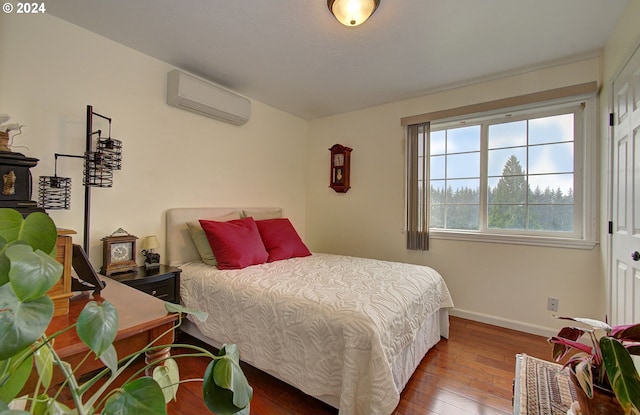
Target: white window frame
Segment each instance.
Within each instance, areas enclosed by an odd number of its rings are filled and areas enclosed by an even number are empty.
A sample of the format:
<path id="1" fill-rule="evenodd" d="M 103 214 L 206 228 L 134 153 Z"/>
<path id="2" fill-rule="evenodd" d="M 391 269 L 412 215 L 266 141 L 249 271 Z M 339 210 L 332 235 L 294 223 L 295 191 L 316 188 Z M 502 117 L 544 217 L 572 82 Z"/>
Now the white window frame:
<path id="1" fill-rule="evenodd" d="M 480 152 L 481 161 L 480 186 L 480 230 L 463 230 L 430 228 L 429 234 L 432 239 L 444 239 L 559 247 L 589 249 L 596 245 L 597 219 L 596 212 L 597 174 L 597 116 L 598 100 L 596 96 L 580 97 L 498 110 L 485 113 L 431 121 L 431 131 L 443 130 L 459 124 L 472 125 L 490 121 L 497 122 L 500 118 L 508 116 L 513 121 L 547 115 L 571 107 L 582 106 L 582 115 L 576 123 L 574 143 L 574 232 L 570 233 L 541 232 L 500 229 L 489 229 L 486 224 L 487 216 L 487 158 L 488 152 L 486 136 L 486 125 L 482 127 L 482 142 Z"/>

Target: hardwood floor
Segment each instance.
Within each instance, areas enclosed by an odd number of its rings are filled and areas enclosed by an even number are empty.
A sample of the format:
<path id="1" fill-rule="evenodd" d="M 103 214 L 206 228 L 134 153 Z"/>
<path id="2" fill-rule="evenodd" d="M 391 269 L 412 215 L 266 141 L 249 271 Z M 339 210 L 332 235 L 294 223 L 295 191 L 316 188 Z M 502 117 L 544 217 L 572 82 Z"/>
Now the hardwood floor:
<path id="1" fill-rule="evenodd" d="M 545 338 L 458 318 L 451 317 L 450 339 L 439 341 L 436 347 L 428 352 L 401 395 L 401 400 L 393 415 L 511 415 L 512 382 L 515 369 L 515 354 L 522 353 L 547 360 L 551 359 L 551 348 Z M 243 369 L 254 390 L 254 396 L 251 405 L 251 415 L 336 415 L 337 410 L 250 366 L 243 364 Z M 208 412 L 202 401 L 200 383 L 187 383 L 180 387 L 177 402 L 169 403 L 169 413 L 173 415 L 190 415 Z M 201 377 L 208 362 L 194 358 L 180 360 L 179 364 L 182 378 Z"/>

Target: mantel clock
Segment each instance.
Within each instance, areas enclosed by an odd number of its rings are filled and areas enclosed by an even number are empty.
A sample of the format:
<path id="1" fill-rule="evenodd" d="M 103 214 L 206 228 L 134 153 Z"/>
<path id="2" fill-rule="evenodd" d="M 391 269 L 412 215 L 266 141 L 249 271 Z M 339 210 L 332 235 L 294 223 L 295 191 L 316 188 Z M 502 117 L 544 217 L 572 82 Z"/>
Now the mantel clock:
<path id="1" fill-rule="evenodd" d="M 339 144 L 335 144 L 329 149 L 331 153 L 330 183 L 329 187 L 339 193 L 346 193 L 350 188 L 350 156 L 352 149 Z"/>
<path id="2" fill-rule="evenodd" d="M 137 237 L 120 228 L 109 236 L 102 238 L 103 244 L 103 265 L 101 269 L 101 274 L 108 276 L 113 274 L 136 271 L 138 267 L 136 260 L 136 243 Z"/>

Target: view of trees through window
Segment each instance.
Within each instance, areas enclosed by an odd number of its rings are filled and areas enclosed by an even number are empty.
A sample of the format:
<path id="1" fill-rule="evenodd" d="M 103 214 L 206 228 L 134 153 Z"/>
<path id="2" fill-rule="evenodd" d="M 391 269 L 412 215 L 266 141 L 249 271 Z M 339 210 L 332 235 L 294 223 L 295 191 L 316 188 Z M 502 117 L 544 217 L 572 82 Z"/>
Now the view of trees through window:
<path id="1" fill-rule="evenodd" d="M 508 230 L 554 232 L 574 232 L 574 113 L 570 113 L 508 122 L 490 123 L 432 131 L 430 135 L 430 228 L 464 230 Z"/>

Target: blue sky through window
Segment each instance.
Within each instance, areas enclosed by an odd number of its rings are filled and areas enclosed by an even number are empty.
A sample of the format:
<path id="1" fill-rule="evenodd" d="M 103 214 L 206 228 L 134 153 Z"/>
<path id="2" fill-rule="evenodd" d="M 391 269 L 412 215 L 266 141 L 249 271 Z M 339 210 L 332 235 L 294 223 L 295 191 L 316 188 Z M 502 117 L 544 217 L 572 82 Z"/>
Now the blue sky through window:
<path id="1" fill-rule="evenodd" d="M 543 191 L 548 187 L 555 190 L 559 188 L 566 194 L 573 189 L 574 152 L 574 126 L 573 113 L 490 125 L 488 129 L 487 146 L 487 173 L 490 185 L 494 182 L 493 178 L 501 176 L 506 162 L 512 155 L 517 158 L 525 174 L 529 174 L 532 191 L 538 185 Z M 430 132 L 430 180 L 457 179 L 470 179 L 480 177 L 481 125 L 473 125 Z"/>

